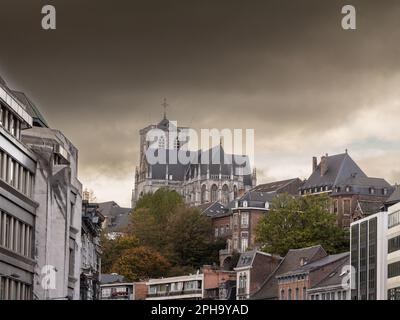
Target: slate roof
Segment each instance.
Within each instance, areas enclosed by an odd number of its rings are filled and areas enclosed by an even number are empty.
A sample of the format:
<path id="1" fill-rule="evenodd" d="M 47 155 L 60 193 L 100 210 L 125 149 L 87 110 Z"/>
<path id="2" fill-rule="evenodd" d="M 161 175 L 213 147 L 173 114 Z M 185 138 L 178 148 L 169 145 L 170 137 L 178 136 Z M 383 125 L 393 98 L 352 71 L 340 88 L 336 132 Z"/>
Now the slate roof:
<path id="1" fill-rule="evenodd" d="M 311 289 L 324 288 L 324 287 L 337 286 L 342 284 L 343 278 L 348 273 L 342 273 L 342 271 L 343 267 L 350 264 L 350 255 L 351 254 L 347 253 L 347 256 L 344 258 L 342 263 L 332 272 L 319 282 L 317 284 L 313 285 Z"/>
<path id="2" fill-rule="evenodd" d="M 108 284 L 119 283 L 123 283 L 125 280 L 124 276 L 116 274 L 101 274 L 100 280 L 101 278 L 101 284 Z"/>
<path id="3" fill-rule="evenodd" d="M 238 199 L 238 203 L 239 207 L 243 207 L 243 201 L 247 201 L 249 207 L 258 207 L 265 208 L 265 203 L 268 202 L 270 203 L 276 195 L 280 193 L 282 189 L 292 183 L 300 180 L 299 178 L 290 179 L 286 180 L 270 182 L 271 183 L 262 184 L 258 185 L 247 192 L 240 198 Z"/>
<path id="4" fill-rule="evenodd" d="M 342 253 L 333 255 L 324 256 L 326 257 L 317 260 L 313 262 L 308 263 L 296 269 L 291 270 L 287 272 L 277 275 L 277 277 L 283 277 L 292 275 L 296 274 L 307 273 L 318 269 L 332 263 L 349 257 L 349 252 L 344 252 L 346 253 Z"/>
<path id="5" fill-rule="evenodd" d="M 212 218 L 214 217 L 218 217 L 225 216 L 230 214 L 229 209 L 218 201 L 214 201 L 216 202 L 209 202 L 199 205 L 194 208 L 197 208 L 202 213 L 207 216 Z"/>
<path id="6" fill-rule="evenodd" d="M 315 246 L 298 249 L 292 249 L 288 251 L 288 252 L 281 262 L 275 270 L 264 282 L 259 290 L 254 293 L 251 297 L 251 299 L 277 299 L 277 291 L 278 281 L 275 277 L 279 275 L 290 271 L 299 268 L 301 259 L 308 261 L 310 263 L 322 256 L 327 256 L 327 254 L 321 245 L 317 245 Z"/>
<path id="7" fill-rule="evenodd" d="M 326 157 L 327 165 L 327 170 L 325 174 L 321 177 L 321 163 L 319 163 L 317 167 L 301 188 L 302 190 L 311 188 L 316 187 L 329 186 L 333 186 L 341 184 L 345 180 L 349 178 L 352 174 L 356 174 L 357 177 L 362 177 L 367 178 L 366 174 L 364 173 L 349 155 L 348 153 L 344 153 L 340 154 L 334 155 Z"/>
<path id="8" fill-rule="evenodd" d="M 130 222 L 130 214 L 132 210 L 131 208 L 120 207 L 117 203 L 113 201 L 98 203 L 100 213 L 104 216 L 108 218 L 109 223 L 106 227 L 109 232 L 120 232 L 124 230 L 128 226 Z"/>
<path id="9" fill-rule="evenodd" d="M 388 199 L 386 200 L 385 204 L 394 204 L 400 202 L 400 186 L 398 185 L 396 185 L 392 193 Z"/>
<path id="10" fill-rule="evenodd" d="M 361 212 L 363 217 L 364 216 L 370 215 L 381 211 L 382 207 L 384 206 L 384 202 L 382 201 L 376 201 L 362 200 L 358 200 L 357 202 L 357 206 Z"/>

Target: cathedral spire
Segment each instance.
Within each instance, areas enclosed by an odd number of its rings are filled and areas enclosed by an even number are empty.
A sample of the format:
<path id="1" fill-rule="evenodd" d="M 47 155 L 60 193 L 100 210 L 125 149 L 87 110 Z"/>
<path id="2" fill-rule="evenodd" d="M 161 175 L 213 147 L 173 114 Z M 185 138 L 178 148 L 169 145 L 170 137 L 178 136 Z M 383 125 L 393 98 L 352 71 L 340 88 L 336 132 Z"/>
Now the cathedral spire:
<path id="1" fill-rule="evenodd" d="M 167 99 L 165 98 L 164 97 L 163 102 L 161 105 L 162 105 L 164 109 L 163 114 L 163 118 L 166 119 L 166 109 L 169 105 L 167 103 Z"/>

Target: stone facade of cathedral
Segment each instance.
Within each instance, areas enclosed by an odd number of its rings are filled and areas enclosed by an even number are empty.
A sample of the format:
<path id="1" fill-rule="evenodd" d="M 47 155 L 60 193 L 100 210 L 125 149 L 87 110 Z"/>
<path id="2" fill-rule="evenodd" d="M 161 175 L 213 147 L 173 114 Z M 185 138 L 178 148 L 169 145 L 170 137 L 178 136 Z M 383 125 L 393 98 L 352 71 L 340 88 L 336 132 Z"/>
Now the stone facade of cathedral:
<path id="1" fill-rule="evenodd" d="M 132 208 L 134 208 L 137 202 L 144 194 L 157 191 L 160 187 L 166 187 L 181 194 L 188 205 L 193 206 L 208 202 L 218 201 L 226 205 L 256 185 L 256 171 L 250 168 L 249 158 L 244 155 L 231 155 L 224 151 L 222 144 L 206 150 L 191 151 L 192 158 L 197 160 L 185 164 L 168 160 L 177 154 L 183 142 L 176 137 L 170 144 L 171 137 L 168 133 L 172 129 L 178 133 L 189 128 L 185 127 L 173 127 L 174 123 L 169 121 L 164 113 L 163 119 L 157 124 L 150 125 L 140 130 L 140 154 L 139 165 L 136 169 L 135 176 L 135 185 L 132 195 Z M 152 147 L 156 153 L 162 150 L 167 154 L 165 163 L 150 164 L 146 156 L 146 151 Z M 146 138 L 150 130 L 155 129 L 166 134 L 157 139 L 157 145 L 149 143 Z"/>

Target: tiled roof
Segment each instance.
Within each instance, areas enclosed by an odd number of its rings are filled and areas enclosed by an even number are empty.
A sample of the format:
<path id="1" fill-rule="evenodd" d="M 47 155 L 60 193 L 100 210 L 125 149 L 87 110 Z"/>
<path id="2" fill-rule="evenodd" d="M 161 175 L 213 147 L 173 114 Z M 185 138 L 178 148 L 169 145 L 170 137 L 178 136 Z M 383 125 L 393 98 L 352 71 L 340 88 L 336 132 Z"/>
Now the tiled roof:
<path id="1" fill-rule="evenodd" d="M 297 180 L 301 180 L 298 178 L 292 178 L 294 179 L 289 179 L 280 181 L 276 181 L 258 185 L 255 187 L 251 189 L 251 191 L 256 192 L 266 193 L 273 192 L 277 192 L 284 187 Z"/>
<path id="2" fill-rule="evenodd" d="M 388 204 L 393 204 L 399 202 L 400 202 L 400 186 L 398 185 L 397 184 L 394 188 L 394 190 L 388 199 L 387 199 L 385 203 Z"/>
<path id="3" fill-rule="evenodd" d="M 357 207 L 361 212 L 363 216 L 374 214 L 380 211 L 381 211 L 381 209 L 384 205 L 383 201 L 376 201 L 362 200 L 358 200 L 357 203 Z"/>
<path id="4" fill-rule="evenodd" d="M 218 201 L 214 201 L 216 202 L 210 202 L 199 205 L 194 208 L 197 208 L 202 213 L 209 217 L 213 217 L 229 215 L 229 209 Z"/>
<path id="5" fill-rule="evenodd" d="M 100 213 L 104 216 L 108 218 L 111 223 L 111 225 L 106 226 L 108 232 L 120 232 L 124 230 L 129 224 L 131 215 L 130 214 L 132 210 L 131 208 L 126 208 L 120 207 L 117 203 L 113 201 L 98 203 Z"/>

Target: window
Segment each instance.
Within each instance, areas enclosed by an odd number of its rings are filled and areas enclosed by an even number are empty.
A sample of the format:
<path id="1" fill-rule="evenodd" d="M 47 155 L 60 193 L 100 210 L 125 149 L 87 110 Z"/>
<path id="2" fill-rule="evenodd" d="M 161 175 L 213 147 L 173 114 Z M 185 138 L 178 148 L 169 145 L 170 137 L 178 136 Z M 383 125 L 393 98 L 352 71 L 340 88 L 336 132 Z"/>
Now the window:
<path id="1" fill-rule="evenodd" d="M 295 300 L 299 300 L 299 288 L 296 288 L 295 291 Z"/>
<path id="2" fill-rule="evenodd" d="M 387 188 L 383 188 L 382 193 L 383 195 L 387 195 L 388 193 L 388 189 Z"/>
<path id="3" fill-rule="evenodd" d="M 395 262 L 388 265 L 388 278 L 392 278 L 395 277 L 400 276 L 400 261 L 396 262 Z"/>
<path id="4" fill-rule="evenodd" d="M 321 300 L 325 300 L 325 293 L 322 293 L 322 297 Z"/>
<path id="5" fill-rule="evenodd" d="M 388 228 L 391 228 L 400 224 L 400 210 L 395 212 L 394 212 L 389 215 L 388 220 Z"/>
<path id="6" fill-rule="evenodd" d="M 338 290 L 337 295 L 338 300 L 341 300 L 342 299 L 341 295 L 341 291 L 339 291 Z"/>
<path id="7" fill-rule="evenodd" d="M 288 290 L 288 300 L 292 300 L 292 290 L 290 287 Z"/>
<path id="8" fill-rule="evenodd" d="M 222 203 L 224 204 L 228 204 L 229 202 L 229 189 L 227 185 L 225 183 L 222 188 Z"/>
<path id="9" fill-rule="evenodd" d="M 343 214 L 346 215 L 350 215 L 351 211 L 350 202 L 350 200 L 346 199 L 347 200 L 343 200 Z"/>
<path id="10" fill-rule="evenodd" d="M 212 185 L 211 190 L 211 202 L 214 202 L 218 200 L 218 189 L 217 185 L 213 184 L 215 185 Z"/>
<path id="11" fill-rule="evenodd" d="M 400 250 L 400 236 L 398 236 L 393 238 L 392 238 L 388 240 L 388 253 L 391 253 Z"/>
<path id="12" fill-rule="evenodd" d="M 371 194 L 375 194 L 375 188 L 371 187 L 370 189 L 369 187 L 369 193 Z"/>
<path id="13" fill-rule="evenodd" d="M 281 289 L 281 295 L 280 299 L 283 300 L 285 300 L 285 290 L 283 289 Z"/>
<path id="14" fill-rule="evenodd" d="M 400 300 L 400 287 L 396 287 L 396 288 L 389 289 L 388 292 L 388 300 Z"/>
<path id="15" fill-rule="evenodd" d="M 331 300 L 335 300 L 335 292 L 331 292 Z"/>
<path id="16" fill-rule="evenodd" d="M 216 239 L 219 235 L 219 228 L 217 227 L 215 227 L 215 232 L 214 235 Z"/>
<path id="17" fill-rule="evenodd" d="M 351 190 L 351 186 L 346 186 L 346 192 L 350 192 Z"/>
<path id="18" fill-rule="evenodd" d="M 343 300 L 347 300 L 347 292 L 346 291 L 342 291 L 342 298 Z"/>
<path id="19" fill-rule="evenodd" d="M 206 201 L 206 185 L 202 185 L 201 190 L 201 203 L 206 203 L 207 199 Z"/>
<path id="20" fill-rule="evenodd" d="M 241 215 L 241 227 L 243 228 L 247 228 L 249 225 L 249 213 L 247 212 L 242 212 Z"/>
<path id="21" fill-rule="evenodd" d="M 303 287 L 302 299 L 305 300 L 306 300 L 307 292 L 307 291 L 306 287 Z"/>
<path id="22" fill-rule="evenodd" d="M 248 232 L 242 232 L 241 235 L 241 251 L 244 252 L 247 250 L 248 246 Z"/>

